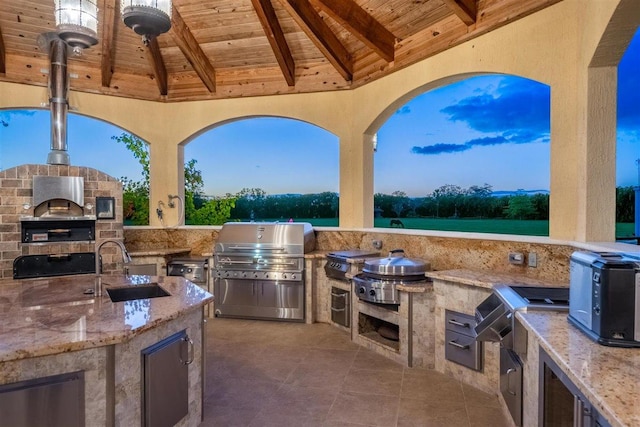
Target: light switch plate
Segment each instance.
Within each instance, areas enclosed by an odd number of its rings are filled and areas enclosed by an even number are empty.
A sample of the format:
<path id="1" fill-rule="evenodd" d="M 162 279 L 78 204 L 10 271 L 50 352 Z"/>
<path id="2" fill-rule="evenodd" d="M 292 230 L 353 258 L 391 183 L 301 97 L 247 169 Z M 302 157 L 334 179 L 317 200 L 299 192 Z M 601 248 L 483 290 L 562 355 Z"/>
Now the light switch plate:
<path id="1" fill-rule="evenodd" d="M 534 252 L 530 252 L 528 255 L 528 266 L 531 267 L 536 268 L 537 266 L 537 253 Z"/>

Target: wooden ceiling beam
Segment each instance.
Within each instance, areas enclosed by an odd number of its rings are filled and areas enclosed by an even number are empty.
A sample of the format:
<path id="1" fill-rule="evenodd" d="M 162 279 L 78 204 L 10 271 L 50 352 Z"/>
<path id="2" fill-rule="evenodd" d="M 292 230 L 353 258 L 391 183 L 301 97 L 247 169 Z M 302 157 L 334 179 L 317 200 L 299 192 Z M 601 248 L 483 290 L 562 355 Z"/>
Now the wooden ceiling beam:
<path id="1" fill-rule="evenodd" d="M 468 26 L 472 25 L 476 23 L 477 9 L 477 0 L 442 0 L 445 5 L 450 9 Z"/>
<path id="2" fill-rule="evenodd" d="M 166 96 L 168 93 L 168 81 L 166 68 L 163 60 L 157 40 L 155 37 L 150 37 L 144 40 L 147 47 L 147 54 L 146 56 L 150 66 L 152 67 L 153 72 L 159 91 L 162 96 Z"/>
<path id="3" fill-rule="evenodd" d="M 252 3 L 269 42 L 288 85 L 291 87 L 295 86 L 295 64 L 288 45 L 272 4 L 270 0 L 252 0 Z"/>
<path id="4" fill-rule="evenodd" d="M 352 81 L 353 75 L 353 61 L 350 54 L 330 28 L 310 4 L 308 0 L 279 0 L 283 6 L 306 34 L 346 81 Z"/>
<path id="5" fill-rule="evenodd" d="M 113 61 L 114 57 L 114 53 L 113 51 L 114 43 L 115 16 L 116 0 L 104 0 L 101 9 L 102 15 L 100 20 L 101 24 L 101 75 L 102 87 L 108 88 L 110 85 L 113 73 L 114 65 Z"/>
<path id="6" fill-rule="evenodd" d="M 392 62 L 394 59 L 396 37 L 374 18 L 362 8 L 353 0 L 312 0 L 312 3 L 318 7 L 338 22 L 349 31 L 357 38 L 388 62 Z"/>
<path id="7" fill-rule="evenodd" d="M 2 33 L 2 29 L 0 27 L 0 74 L 6 74 L 6 52 Z"/>
<path id="8" fill-rule="evenodd" d="M 210 93 L 216 92 L 215 73 L 215 69 L 211 63 L 188 27 L 175 7 L 173 7 L 172 18 L 172 24 L 170 33 L 174 41 L 192 66 Z"/>

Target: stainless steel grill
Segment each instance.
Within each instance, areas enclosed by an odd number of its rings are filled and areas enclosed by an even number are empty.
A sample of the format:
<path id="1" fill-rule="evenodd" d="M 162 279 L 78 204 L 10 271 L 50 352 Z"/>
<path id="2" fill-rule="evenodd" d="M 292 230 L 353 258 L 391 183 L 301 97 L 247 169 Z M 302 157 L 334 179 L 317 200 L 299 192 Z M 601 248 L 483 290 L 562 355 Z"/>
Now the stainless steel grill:
<path id="1" fill-rule="evenodd" d="M 304 254 L 315 249 L 315 234 L 310 223 L 267 223 L 239 222 L 223 224 L 214 248 L 214 275 L 215 315 L 219 317 L 234 317 L 302 321 L 304 317 L 305 284 L 304 279 Z"/>

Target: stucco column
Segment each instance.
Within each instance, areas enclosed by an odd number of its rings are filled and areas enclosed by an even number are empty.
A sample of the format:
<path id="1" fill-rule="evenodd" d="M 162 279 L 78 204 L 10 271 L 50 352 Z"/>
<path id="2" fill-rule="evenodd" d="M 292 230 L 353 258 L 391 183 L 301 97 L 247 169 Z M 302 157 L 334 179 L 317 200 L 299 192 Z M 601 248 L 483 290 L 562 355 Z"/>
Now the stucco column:
<path id="1" fill-rule="evenodd" d="M 149 219 L 150 225 L 161 226 L 174 226 L 178 225 L 180 209 L 183 208 L 177 200 L 174 201 L 175 207 L 170 209 L 169 204 L 168 195 L 180 195 L 184 201 L 184 148 L 173 141 L 166 140 L 151 141 L 149 146 L 150 154 L 150 206 Z M 156 211 L 161 200 L 164 204 L 163 208 L 163 224 L 160 220 Z M 180 178 L 179 173 L 183 176 Z"/>
<path id="2" fill-rule="evenodd" d="M 373 227 L 373 135 L 358 135 L 354 133 L 340 136 L 340 228 L 368 228 Z"/>

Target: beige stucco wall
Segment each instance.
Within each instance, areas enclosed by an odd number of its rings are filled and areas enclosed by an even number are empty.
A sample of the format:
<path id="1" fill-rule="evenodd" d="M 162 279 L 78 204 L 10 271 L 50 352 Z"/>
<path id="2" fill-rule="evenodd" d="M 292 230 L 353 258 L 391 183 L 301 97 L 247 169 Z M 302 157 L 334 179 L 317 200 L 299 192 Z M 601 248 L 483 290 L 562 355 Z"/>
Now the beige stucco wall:
<path id="1" fill-rule="evenodd" d="M 180 193 L 183 155 L 182 146 L 205 129 L 239 118 L 268 115 L 294 118 L 320 126 L 340 138 L 340 227 L 365 229 L 373 224 L 373 157 L 371 136 L 397 108 L 417 94 L 459 78 L 480 73 L 502 73 L 522 76 L 548 84 L 551 88 L 551 200 L 550 237 L 565 240 L 590 241 L 610 241 L 614 240 L 615 136 L 615 83 L 611 85 L 612 71 L 606 67 L 590 73 L 589 66 L 611 18 L 619 4 L 626 9 L 625 13 L 640 23 L 640 3 L 635 0 L 565 0 L 555 5 L 362 87 L 351 91 L 273 96 L 164 104 L 73 92 L 70 101 L 76 112 L 106 120 L 131 132 L 150 143 L 151 155 L 151 207 L 171 194 Z M 46 89 L 5 83 L 0 83 L 0 107 L 38 107 L 46 98 Z M 611 43 L 620 44 L 632 37 L 633 31 L 616 31 Z M 177 222 L 177 213 L 168 209 L 166 223 Z M 151 223 L 156 225 L 157 219 L 152 216 Z"/>

